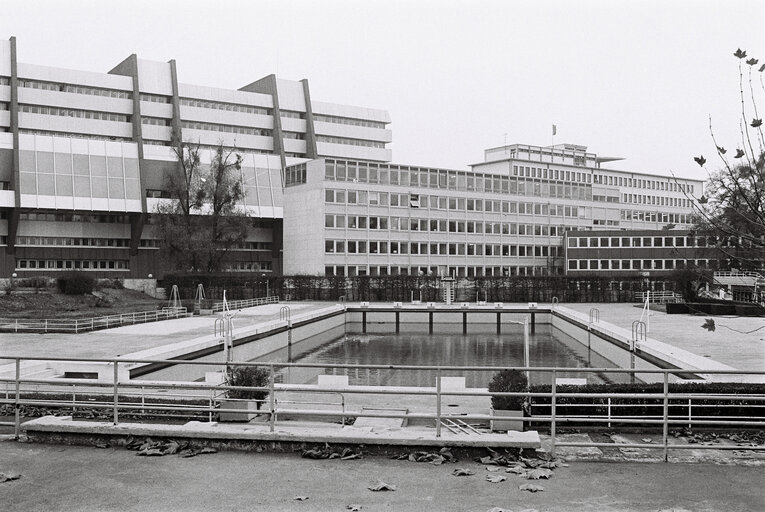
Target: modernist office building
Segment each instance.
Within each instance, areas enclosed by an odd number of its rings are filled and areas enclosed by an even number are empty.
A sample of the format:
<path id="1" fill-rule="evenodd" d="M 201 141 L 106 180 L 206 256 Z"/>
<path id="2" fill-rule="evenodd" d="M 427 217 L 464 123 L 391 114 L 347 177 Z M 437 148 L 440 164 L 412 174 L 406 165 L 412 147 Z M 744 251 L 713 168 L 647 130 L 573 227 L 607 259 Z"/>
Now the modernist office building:
<path id="1" fill-rule="evenodd" d="M 702 182 L 603 168 L 610 159 L 588 152 L 586 147 L 566 144 L 549 147 L 512 145 L 486 150 L 484 160 L 463 171 L 391 164 L 389 116 L 385 111 L 312 100 L 307 80 L 287 81 L 271 75 L 233 91 L 179 82 L 175 62 L 151 62 L 130 56 L 105 74 L 18 63 L 15 39 L 0 43 L 0 246 L 0 277 L 79 269 L 116 277 L 139 278 L 162 275 L 151 214 L 163 199 L 166 174 L 175 166 L 170 133 L 212 149 L 220 143 L 243 154 L 242 180 L 246 194 L 243 206 L 253 220 L 247 241 L 225 261 L 229 271 L 304 274 L 372 275 L 426 273 L 466 276 L 561 273 L 566 269 L 564 235 L 571 230 L 659 229 L 671 224 L 681 228 L 691 225 L 691 196 L 700 194 Z"/>
<path id="2" fill-rule="evenodd" d="M 234 91 L 187 84 L 179 81 L 175 62 L 150 62 L 130 56 L 105 74 L 18 63 L 16 39 L 0 42 L 0 246 L 0 277 L 73 269 L 80 269 L 118 277 L 145 277 L 161 273 L 150 215 L 161 198 L 166 172 L 174 166 L 175 158 L 170 146 L 172 129 L 181 134 L 182 139 L 212 147 L 221 143 L 238 149 L 244 157 L 242 177 L 246 194 L 244 205 L 253 222 L 247 242 L 227 262 L 231 270 L 280 272 L 281 238 L 283 211 L 283 169 L 290 164 L 320 157 L 389 161 L 391 133 L 385 126 L 391 121 L 386 111 L 313 101 L 307 79 L 297 82 L 277 79 L 273 74 Z"/>
<path id="3" fill-rule="evenodd" d="M 485 150 L 485 161 L 471 166 L 470 170 L 454 170 L 326 158 L 287 167 L 285 201 L 305 208 L 286 208 L 284 222 L 284 266 L 287 273 L 352 275 L 425 274 L 462 276 L 533 275 L 560 274 L 566 270 L 564 236 L 571 231 L 608 230 L 660 230 L 664 228 L 689 228 L 692 222 L 692 195 L 700 193 L 702 182 L 641 173 L 604 169 L 601 164 L 614 159 L 598 157 L 582 146 L 563 144 L 550 147 L 511 145 Z"/>

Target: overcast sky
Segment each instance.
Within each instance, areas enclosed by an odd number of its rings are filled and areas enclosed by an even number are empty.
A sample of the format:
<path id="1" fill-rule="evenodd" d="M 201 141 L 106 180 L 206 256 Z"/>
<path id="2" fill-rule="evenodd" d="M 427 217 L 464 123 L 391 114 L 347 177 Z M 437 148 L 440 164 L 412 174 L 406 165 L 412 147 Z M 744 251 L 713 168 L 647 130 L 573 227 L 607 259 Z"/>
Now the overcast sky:
<path id="1" fill-rule="evenodd" d="M 739 46 L 765 63 L 765 3 L 761 0 L 632 1 L 592 0 L 538 1 L 349 1 L 113 1 L 2 1 L 0 38 L 16 35 L 20 62 L 102 72 L 106 72 L 132 52 L 147 60 L 177 60 L 180 82 L 235 89 L 273 72 L 283 79 L 309 79 L 313 99 L 389 110 L 392 120 L 394 162 L 457 168 L 483 160 L 483 149 L 508 143 L 550 145 L 552 123 L 558 126 L 554 143 L 580 143 L 599 155 L 626 157 L 614 168 L 703 178 L 692 157 L 701 153 L 715 163 L 708 127 L 710 113 L 719 142 L 732 149 L 740 138 L 737 60 L 731 55 Z"/>

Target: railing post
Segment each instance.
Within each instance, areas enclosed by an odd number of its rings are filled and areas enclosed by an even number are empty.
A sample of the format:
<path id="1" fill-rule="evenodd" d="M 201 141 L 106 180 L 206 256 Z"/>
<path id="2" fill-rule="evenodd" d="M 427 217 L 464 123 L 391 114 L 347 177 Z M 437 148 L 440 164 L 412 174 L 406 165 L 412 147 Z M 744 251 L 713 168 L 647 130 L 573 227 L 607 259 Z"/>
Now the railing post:
<path id="1" fill-rule="evenodd" d="M 91 318 L 90 322 L 91 326 L 90 324 L 90 330 L 93 331 L 94 329 L 94 318 Z"/>
<path id="2" fill-rule="evenodd" d="M 113 385 L 113 424 L 116 425 L 118 424 L 118 361 L 114 360 Z"/>
<path id="3" fill-rule="evenodd" d="M 47 333 L 48 331 L 48 319 L 45 319 L 45 323 L 44 332 Z"/>
<path id="4" fill-rule="evenodd" d="M 275 429 L 276 412 L 275 409 L 275 380 L 274 365 L 272 364 L 268 366 L 270 370 L 269 389 L 270 391 L 269 396 L 270 418 L 270 430 L 272 433 Z"/>
<path id="5" fill-rule="evenodd" d="M 609 396 L 607 399 L 607 406 L 608 422 L 608 426 L 610 429 L 611 425 L 611 399 Z"/>
<path id="6" fill-rule="evenodd" d="M 550 428 L 551 434 L 551 447 L 550 454 L 552 458 L 555 458 L 556 450 L 555 442 L 556 432 L 556 371 L 552 370 L 551 398 L 551 424 Z"/>
<path id="7" fill-rule="evenodd" d="M 437 379 L 436 386 L 436 401 L 437 399 L 436 408 L 436 437 L 439 438 L 441 437 L 441 370 L 439 367 L 436 372 Z"/>
<path id="8" fill-rule="evenodd" d="M 18 442 L 20 435 L 20 368 L 20 358 L 15 358 L 15 407 L 14 405 L 15 412 L 15 430 L 14 432 L 15 438 Z"/>
<path id="9" fill-rule="evenodd" d="M 692 430 L 692 400 L 690 397 L 688 400 L 688 428 Z"/>
<path id="10" fill-rule="evenodd" d="M 664 381 L 663 390 L 664 394 L 663 409 L 663 451 L 664 461 L 668 463 L 668 385 L 669 379 L 667 371 L 664 371 Z"/>

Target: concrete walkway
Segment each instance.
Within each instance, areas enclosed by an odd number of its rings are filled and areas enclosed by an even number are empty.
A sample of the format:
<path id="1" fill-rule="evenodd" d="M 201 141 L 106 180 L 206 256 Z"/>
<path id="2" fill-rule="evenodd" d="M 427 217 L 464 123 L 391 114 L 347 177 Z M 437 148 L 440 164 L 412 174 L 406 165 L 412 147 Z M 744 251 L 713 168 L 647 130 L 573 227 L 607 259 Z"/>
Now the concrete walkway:
<path id="1" fill-rule="evenodd" d="M 200 337 L 213 335 L 216 316 L 198 316 L 187 318 L 140 324 L 78 334 L 46 334 L 0 333 L 0 365 L 4 356 L 46 357 L 44 356 L 95 358 L 113 358 L 177 343 Z M 258 306 L 241 310 L 234 318 L 235 329 L 245 329 L 261 324 L 279 320 L 279 312 L 284 303 Z M 325 308 L 332 303 L 319 303 L 302 302 L 288 304 L 293 316 Z"/>
<path id="2" fill-rule="evenodd" d="M 741 370 L 765 370 L 765 318 L 701 315 L 668 315 L 664 312 L 651 310 L 650 328 L 648 336 L 703 357 L 708 358 Z M 601 322 L 607 322 L 626 329 L 630 329 L 633 321 L 640 319 L 642 310 L 638 304 L 622 303 L 606 304 L 564 303 L 565 307 L 587 314 L 591 308 L 598 308 Z M 701 327 L 707 318 L 713 318 L 717 328 L 713 333 Z M 754 332 L 746 333 L 760 328 Z"/>
<path id="3" fill-rule="evenodd" d="M 247 511 L 347 511 L 349 505 L 358 505 L 361 512 L 390 511 L 454 511 L 487 512 L 495 507 L 515 511 L 589 512 L 724 511 L 762 511 L 765 498 L 761 467 L 702 464 L 670 464 L 571 462 L 569 466 L 555 469 L 551 480 L 526 480 L 514 474 L 488 472 L 483 465 L 467 460 L 437 466 L 378 457 L 347 461 L 302 459 L 298 454 L 224 452 L 187 458 L 174 455 L 159 457 L 139 457 L 126 449 L 0 442 L 0 472 L 21 473 L 20 479 L 0 484 L 4 509 L 31 511 L 179 511 L 190 512 L 216 510 Z M 394 492 L 372 492 L 367 488 L 376 479 L 397 486 Z M 543 486 L 544 492 L 533 493 L 518 488 L 526 482 Z M 451 474 L 457 466 L 472 470 L 476 475 L 457 477 Z M 496 484 L 486 481 L 486 475 L 506 475 L 507 480 Z"/>

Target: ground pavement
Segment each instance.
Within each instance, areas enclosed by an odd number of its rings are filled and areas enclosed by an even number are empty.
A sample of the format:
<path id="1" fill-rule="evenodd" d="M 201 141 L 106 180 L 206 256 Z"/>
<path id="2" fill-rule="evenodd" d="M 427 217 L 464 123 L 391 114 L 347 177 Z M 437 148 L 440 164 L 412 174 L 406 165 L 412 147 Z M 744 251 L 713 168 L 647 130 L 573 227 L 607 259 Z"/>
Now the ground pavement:
<path id="1" fill-rule="evenodd" d="M 665 312 L 652 310 L 650 314 L 650 326 L 648 337 L 653 338 L 703 357 L 707 357 L 740 370 L 765 370 L 765 317 L 746 317 L 703 315 L 669 315 Z M 629 330 L 633 321 L 641 319 L 641 305 L 629 303 L 600 304 L 594 303 L 564 303 L 565 307 L 587 314 L 591 308 L 598 308 L 600 322 L 607 322 Z M 709 331 L 701 327 L 707 318 L 714 318 L 716 327 L 715 331 Z"/>
<path id="2" fill-rule="evenodd" d="M 514 474 L 488 471 L 484 465 L 466 460 L 438 466 L 374 456 L 357 460 L 308 460 L 294 454 L 223 452 L 186 458 L 175 455 L 160 457 L 140 457 L 126 449 L 30 444 L 0 441 L 0 473 L 21 473 L 20 479 L 0 483 L 0 495 L 5 510 L 46 511 L 205 511 L 214 510 L 281 511 L 347 511 L 350 504 L 360 506 L 359 511 L 488 511 L 497 506 L 504 510 L 575 511 L 609 512 L 618 511 L 761 511 L 765 505 L 765 489 L 762 485 L 762 467 L 714 465 L 710 464 L 574 462 L 554 470 L 551 480 L 526 480 Z M 395 491 L 372 492 L 367 487 L 376 480 L 397 486 Z M 540 484 L 545 491 L 533 493 L 519 490 L 519 485 L 528 483 Z M 474 476 L 451 476 L 456 467 L 474 470 Z M 486 475 L 505 475 L 508 480 L 494 484 L 486 481 Z"/>

